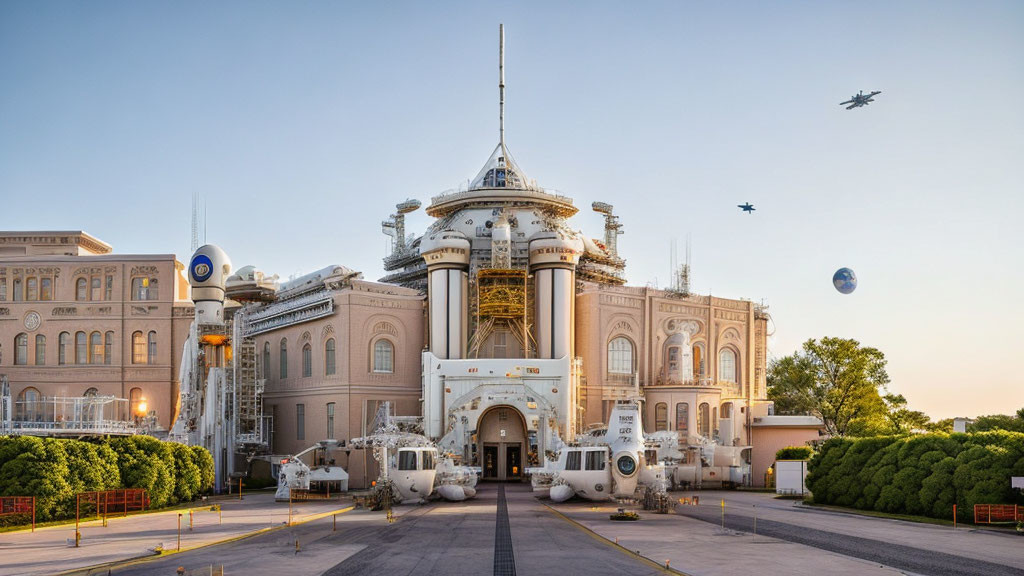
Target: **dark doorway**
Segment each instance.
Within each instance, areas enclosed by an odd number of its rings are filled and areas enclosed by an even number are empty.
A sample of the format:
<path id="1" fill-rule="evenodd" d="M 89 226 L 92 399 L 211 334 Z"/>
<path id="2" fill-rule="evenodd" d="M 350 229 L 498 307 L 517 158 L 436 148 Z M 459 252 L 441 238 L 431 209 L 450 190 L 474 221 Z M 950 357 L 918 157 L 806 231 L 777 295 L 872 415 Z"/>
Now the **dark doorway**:
<path id="1" fill-rule="evenodd" d="M 499 474 L 498 465 L 498 445 L 485 445 L 483 451 L 483 478 L 488 479 L 497 479 Z"/>
<path id="2" fill-rule="evenodd" d="M 522 476 L 521 445 L 517 444 L 507 444 L 504 446 L 506 454 L 506 465 L 505 470 L 507 479 L 517 479 Z"/>

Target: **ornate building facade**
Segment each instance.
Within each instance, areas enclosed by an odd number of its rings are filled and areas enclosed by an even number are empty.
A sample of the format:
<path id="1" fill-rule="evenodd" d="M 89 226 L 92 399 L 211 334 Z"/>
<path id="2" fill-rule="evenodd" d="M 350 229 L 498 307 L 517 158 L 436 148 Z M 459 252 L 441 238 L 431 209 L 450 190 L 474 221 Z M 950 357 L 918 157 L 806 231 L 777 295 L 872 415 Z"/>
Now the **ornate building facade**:
<path id="1" fill-rule="evenodd" d="M 111 246 L 81 231 L 52 232 L 0 232 L 0 373 L 7 378 L 11 403 L 5 416 L 12 428 L 74 434 L 90 422 L 129 423 L 147 416 L 157 427 L 168 428 L 174 418 L 178 393 L 178 362 L 193 314 L 182 264 L 172 255 L 114 254 Z M 109 402 L 77 400 L 84 398 L 110 398 Z M 82 414 L 91 408 L 105 414 Z"/>

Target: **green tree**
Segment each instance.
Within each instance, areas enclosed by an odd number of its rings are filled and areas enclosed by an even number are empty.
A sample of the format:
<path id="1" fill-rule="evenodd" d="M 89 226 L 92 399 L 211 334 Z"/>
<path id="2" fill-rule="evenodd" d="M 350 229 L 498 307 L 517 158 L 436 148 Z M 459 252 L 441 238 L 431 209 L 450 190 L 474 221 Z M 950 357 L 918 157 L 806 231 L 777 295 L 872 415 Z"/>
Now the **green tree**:
<path id="1" fill-rule="evenodd" d="M 912 411 L 907 408 L 907 400 L 903 395 L 887 394 L 883 397 L 886 407 L 885 419 L 888 427 L 888 434 L 906 434 L 916 430 L 925 430 L 931 419 L 921 411 Z"/>
<path id="2" fill-rule="evenodd" d="M 981 432 L 997 430 L 1004 430 L 1016 432 L 1024 432 L 1024 408 L 1017 411 L 1015 415 L 994 415 L 980 416 L 974 420 L 974 422 L 968 425 L 967 432 Z"/>
<path id="3" fill-rule="evenodd" d="M 772 361 L 768 374 L 769 399 L 774 400 L 780 413 L 793 412 L 807 412 L 821 418 L 828 434 L 843 437 L 859 426 L 872 431 L 885 419 L 886 406 L 879 393 L 890 381 L 885 369 L 886 361 L 882 352 L 874 348 L 861 346 L 857 340 L 826 337 L 819 341 L 812 339 L 804 343 L 802 349 L 793 355 Z"/>

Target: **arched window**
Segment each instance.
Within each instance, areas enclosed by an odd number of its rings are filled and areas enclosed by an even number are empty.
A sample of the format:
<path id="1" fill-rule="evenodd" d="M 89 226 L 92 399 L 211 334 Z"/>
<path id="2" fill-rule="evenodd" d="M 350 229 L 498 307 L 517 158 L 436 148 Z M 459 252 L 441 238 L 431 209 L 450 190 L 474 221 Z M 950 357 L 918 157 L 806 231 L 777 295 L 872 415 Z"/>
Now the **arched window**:
<path id="1" fill-rule="evenodd" d="M 40 281 L 40 300 L 45 301 L 53 301 L 52 278 L 42 278 Z"/>
<path id="2" fill-rule="evenodd" d="M 132 333 L 132 364 L 145 364 L 147 361 L 147 343 L 144 335 L 140 330 Z"/>
<path id="3" fill-rule="evenodd" d="M 731 402 L 727 402 L 722 404 L 720 411 L 720 415 L 722 419 L 728 419 L 732 417 L 732 408 L 733 406 Z"/>
<path id="4" fill-rule="evenodd" d="M 19 421 L 28 422 L 39 422 L 43 420 L 44 399 L 38 390 L 32 387 L 27 387 L 19 393 L 14 410 L 14 419 Z"/>
<path id="5" fill-rule="evenodd" d="M 280 343 L 280 355 L 279 359 L 280 373 L 280 378 L 283 379 L 287 378 L 288 369 L 287 356 L 287 339 L 282 339 Z"/>
<path id="6" fill-rule="evenodd" d="M 706 402 L 699 405 L 698 414 L 697 413 L 698 419 L 697 425 L 699 434 L 706 437 L 710 436 L 710 405 Z"/>
<path id="7" fill-rule="evenodd" d="M 271 355 L 270 346 L 269 342 L 265 342 L 263 352 L 263 372 L 261 376 L 265 379 L 268 378 L 271 370 L 270 364 L 271 360 Z"/>
<path id="8" fill-rule="evenodd" d="M 327 439 L 334 439 L 335 437 L 334 433 L 335 415 L 335 402 L 327 403 Z"/>
<path id="9" fill-rule="evenodd" d="M 83 301 L 87 300 L 88 296 L 87 292 L 88 288 L 88 283 L 86 278 L 78 278 L 76 281 L 76 301 Z"/>
<path id="10" fill-rule="evenodd" d="M 336 372 L 336 346 L 335 339 L 331 338 L 325 344 L 325 375 L 334 375 Z M 333 438 L 333 436 L 328 436 L 329 438 Z"/>
<path id="11" fill-rule="evenodd" d="M 112 363 L 112 356 L 114 331 L 107 331 L 105 334 L 104 352 L 103 363 L 108 365 Z"/>
<path id="12" fill-rule="evenodd" d="M 15 365 L 26 365 L 28 357 L 28 337 L 26 333 L 20 333 L 15 338 Z"/>
<path id="13" fill-rule="evenodd" d="M 703 344 L 698 343 L 693 345 L 692 349 L 693 359 L 693 365 L 694 377 L 698 379 L 705 378 L 707 377 L 705 365 L 705 356 Z"/>
<path id="14" fill-rule="evenodd" d="M 99 392 L 97 388 L 93 387 L 89 387 L 82 396 L 89 397 L 93 397 L 97 396 Z"/>
<path id="15" fill-rule="evenodd" d="M 608 372 L 611 374 L 633 374 L 633 345 L 629 340 L 623 337 L 618 337 L 611 340 L 608 345 Z"/>
<path id="16" fill-rule="evenodd" d="M 303 377 L 311 377 L 312 373 L 312 358 L 311 345 L 307 342 L 302 349 L 302 371 Z"/>
<path id="17" fill-rule="evenodd" d="M 664 431 L 668 429 L 667 422 L 667 413 L 668 409 L 667 404 L 663 402 L 660 402 L 655 405 L 655 431 Z"/>
<path id="18" fill-rule="evenodd" d="M 736 382 L 736 357 L 735 352 L 728 348 L 720 350 L 719 365 L 719 376 L 718 380 L 729 382 Z"/>
<path id="19" fill-rule="evenodd" d="M 101 364 L 103 361 L 103 349 L 102 334 L 97 331 L 90 333 L 90 364 Z"/>
<path id="20" fill-rule="evenodd" d="M 712 429 L 713 435 L 717 436 L 719 431 L 718 416 L 718 407 L 716 406 L 711 408 L 712 412 Z"/>
<path id="21" fill-rule="evenodd" d="M 392 343 L 385 339 L 380 339 L 374 345 L 373 371 L 379 373 L 392 373 L 394 368 L 393 363 L 394 349 Z"/>
<path id="22" fill-rule="evenodd" d="M 158 300 L 158 282 L 157 278 L 145 277 L 137 277 L 132 279 L 131 287 L 131 294 L 132 300 Z"/>
<path id="23" fill-rule="evenodd" d="M 102 281 L 99 276 L 95 276 L 91 278 L 91 292 L 90 299 L 94 301 L 98 301 L 102 299 Z"/>
<path id="24" fill-rule="evenodd" d="M 71 337 L 69 332 L 63 332 L 59 334 L 58 364 L 62 365 L 67 364 L 69 350 Z"/>
<path id="25" fill-rule="evenodd" d="M 88 352 L 87 337 L 85 331 L 80 331 L 75 333 L 75 364 L 86 364 L 88 361 Z"/>
<path id="26" fill-rule="evenodd" d="M 147 411 L 148 407 L 143 400 L 141 388 L 136 387 L 131 389 L 129 393 L 130 409 L 130 417 L 135 417 L 144 416 Z"/>
<path id="27" fill-rule="evenodd" d="M 44 335 L 36 335 L 35 342 L 35 365 L 40 366 L 45 365 L 46 339 Z"/>
<path id="28" fill-rule="evenodd" d="M 26 280 L 26 301 L 34 301 L 38 300 L 38 279 L 35 277 L 28 277 Z"/>
<path id="29" fill-rule="evenodd" d="M 682 402 L 676 404 L 676 430 L 684 435 L 688 434 L 688 420 L 689 414 L 688 403 Z"/>
<path id="30" fill-rule="evenodd" d="M 148 332 L 147 345 L 147 364 L 157 364 L 157 333 L 153 331 Z"/>

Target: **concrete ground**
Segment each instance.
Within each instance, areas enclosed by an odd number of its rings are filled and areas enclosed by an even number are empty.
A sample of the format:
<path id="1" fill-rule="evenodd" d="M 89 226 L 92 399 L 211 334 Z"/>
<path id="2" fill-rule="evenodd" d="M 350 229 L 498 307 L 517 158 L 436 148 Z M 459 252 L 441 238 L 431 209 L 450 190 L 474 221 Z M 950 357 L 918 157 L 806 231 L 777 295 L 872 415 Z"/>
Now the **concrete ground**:
<path id="1" fill-rule="evenodd" d="M 188 510 L 176 510 L 124 517 L 109 516 L 106 528 L 101 521 L 82 522 L 80 547 L 74 548 L 75 525 L 68 525 L 39 528 L 34 532 L 25 531 L 0 533 L 0 575 L 37 575 L 52 574 L 77 568 L 154 555 L 153 548 L 161 544 L 164 550 L 177 549 L 178 514 L 182 512 L 181 527 L 181 548 L 185 550 L 283 525 L 288 519 L 288 503 L 275 503 L 273 491 L 248 493 L 243 499 L 217 499 L 222 508 L 220 515 L 210 511 L 210 505 L 194 508 L 190 532 Z M 293 522 L 301 522 L 317 515 L 352 506 L 350 499 L 294 503 L 292 513 Z"/>
<path id="2" fill-rule="evenodd" d="M 613 522 L 608 517 L 617 507 L 610 503 L 573 502 L 558 504 L 537 498 L 525 484 L 481 484 L 476 499 L 458 503 L 436 502 L 425 505 L 405 505 L 394 508 L 395 522 L 388 522 L 384 513 L 359 510 L 317 518 L 317 514 L 341 508 L 338 502 L 297 505 L 296 516 L 309 521 L 280 529 L 288 504 L 274 504 L 270 494 L 238 506 L 224 505 L 224 525 L 217 524 L 216 512 L 197 516 L 193 533 L 182 532 L 184 552 L 124 562 L 74 574 L 173 575 L 178 567 L 196 571 L 211 566 L 224 566 L 225 573 L 251 576 L 491 574 L 506 576 L 517 574 L 600 575 L 681 573 L 699 576 L 770 573 L 799 575 L 982 574 L 989 576 L 1024 573 L 1024 539 L 1014 535 L 858 516 L 815 509 L 790 500 L 775 500 L 771 494 L 728 491 L 699 493 L 701 506 L 677 506 L 674 513 L 661 515 L 643 511 L 639 522 Z M 0 534 L 0 574 L 45 574 L 147 553 L 155 541 L 173 549 L 177 512 L 112 521 L 108 527 L 88 526 L 83 548 L 67 548 L 63 538 L 73 536 L 73 528 L 48 528 L 35 533 Z M 273 524 L 279 528 L 245 538 L 202 547 L 205 543 L 266 529 Z M 725 529 L 721 528 L 723 498 L 725 502 Z"/>

